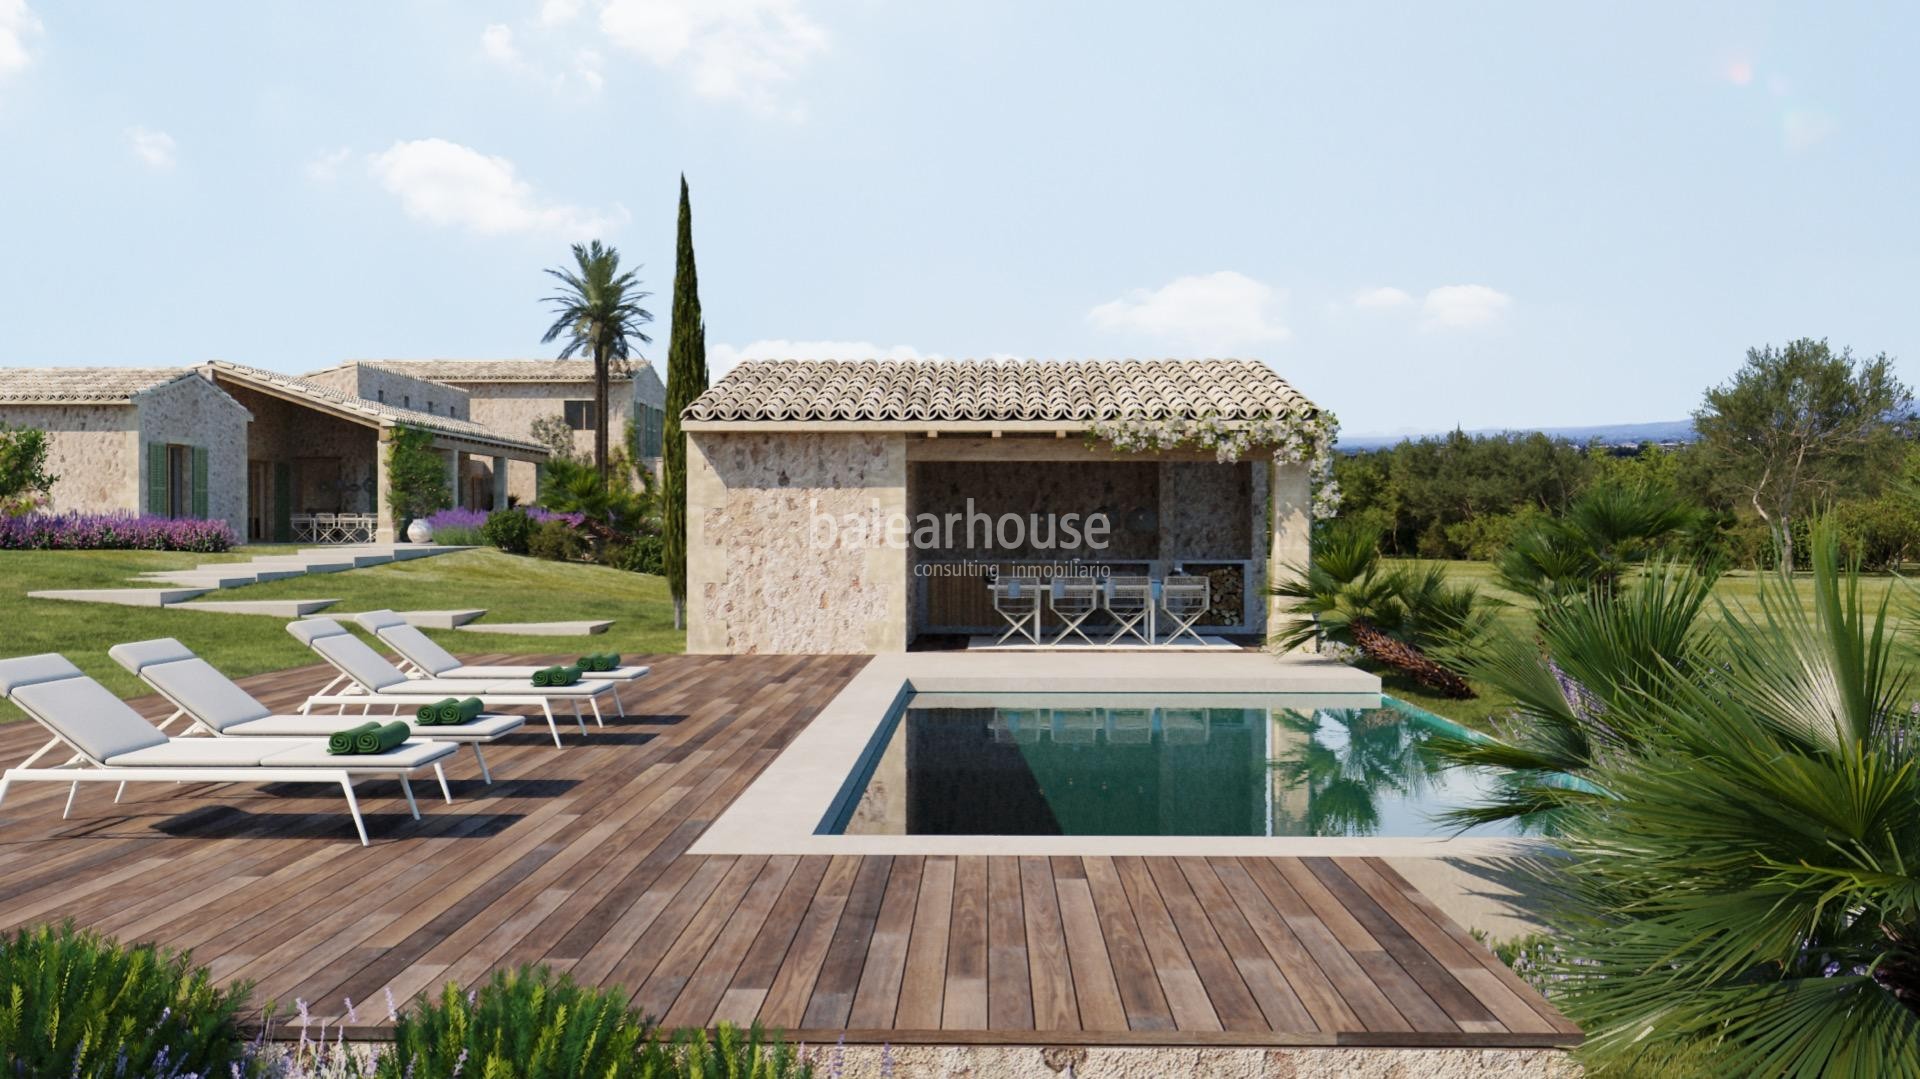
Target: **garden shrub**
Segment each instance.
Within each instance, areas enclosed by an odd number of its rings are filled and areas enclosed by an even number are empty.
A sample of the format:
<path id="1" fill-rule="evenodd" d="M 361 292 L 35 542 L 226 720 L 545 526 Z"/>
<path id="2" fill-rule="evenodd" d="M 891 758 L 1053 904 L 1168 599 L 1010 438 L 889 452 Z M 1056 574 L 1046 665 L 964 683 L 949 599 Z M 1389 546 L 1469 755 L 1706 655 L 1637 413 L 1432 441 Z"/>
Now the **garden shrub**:
<path id="1" fill-rule="evenodd" d="M 52 488 L 58 477 L 46 471 L 47 444 L 45 432 L 36 428 L 16 427 L 0 422 L 0 517 L 16 516 L 34 512 L 47 504 Z"/>
<path id="2" fill-rule="evenodd" d="M 399 525 L 448 506 L 453 500 L 447 481 L 445 459 L 432 447 L 433 435 L 424 429 L 407 425 L 393 427 L 386 454 L 388 484 L 387 501 L 389 510 Z"/>
<path id="3" fill-rule="evenodd" d="M 610 545 L 602 560 L 610 567 L 630 572 L 659 575 L 664 572 L 664 539 L 659 535 L 644 534 L 633 537 L 630 542 Z"/>
<path id="4" fill-rule="evenodd" d="M 534 521 L 524 509 L 517 506 L 492 512 L 479 529 L 485 541 L 500 550 L 512 554 L 526 554 L 534 527 Z"/>
<path id="5" fill-rule="evenodd" d="M 684 1029 L 669 1043 L 650 1037 L 643 1051 L 638 1074 L 648 1079 L 674 1077 L 696 1079 L 807 1079 L 815 1073 L 811 1064 L 799 1056 L 791 1046 L 777 1039 L 769 1041 L 757 1023 L 747 1034 L 731 1024 L 720 1023 L 712 1039 L 701 1029 Z"/>
<path id="6" fill-rule="evenodd" d="M 533 529 L 528 541 L 528 553 L 538 558 L 557 561 L 571 561 L 579 559 L 584 554 L 585 544 L 572 524 L 564 520 L 556 519 L 543 522 Z"/>
<path id="7" fill-rule="evenodd" d="M 232 529 L 225 521 L 111 513 L 107 514 L 66 513 L 0 517 L 0 550 L 20 549 L 86 550 L 105 549 L 126 549 L 212 553 L 227 551 L 237 542 Z"/>
<path id="8" fill-rule="evenodd" d="M 482 531 L 488 515 L 485 511 L 462 508 L 450 508 L 437 511 L 426 518 L 427 523 L 433 528 L 433 542 L 440 544 L 463 546 L 481 546 L 487 543 Z"/>
<path id="9" fill-rule="evenodd" d="M 443 1077 L 453 1075 L 550 1079 L 583 1076 L 610 1079 L 641 1075 L 639 1049 L 648 1032 L 645 1024 L 630 1010 L 626 996 L 618 990 L 583 987 L 543 966 L 524 966 L 510 972 L 499 972 L 483 987 L 465 994 L 453 982 L 445 986 L 437 1003 L 422 997 L 399 1017 L 395 1027 L 393 1052 L 382 1055 L 375 1074 L 382 1079 Z"/>
<path id="10" fill-rule="evenodd" d="M 0 1072 L 10 1076 L 159 1077 L 226 1075 L 244 1070 L 246 1046 L 235 1021 L 249 991 L 245 986 L 224 990 L 215 986 L 205 969 L 192 966 L 188 956 L 147 945 L 125 946 L 69 923 L 28 928 L 0 942 Z"/>

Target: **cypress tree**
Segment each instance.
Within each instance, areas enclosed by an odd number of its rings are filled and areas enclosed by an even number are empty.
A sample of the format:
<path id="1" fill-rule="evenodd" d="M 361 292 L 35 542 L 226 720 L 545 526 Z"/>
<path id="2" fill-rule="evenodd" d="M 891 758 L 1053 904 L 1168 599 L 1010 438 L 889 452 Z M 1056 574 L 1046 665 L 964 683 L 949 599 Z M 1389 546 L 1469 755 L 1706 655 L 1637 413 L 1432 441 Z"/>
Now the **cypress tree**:
<path id="1" fill-rule="evenodd" d="M 663 452 L 663 532 L 664 566 L 673 603 L 675 629 L 683 625 L 687 580 L 686 500 L 687 456 L 681 428 L 681 414 L 708 386 L 704 333 L 691 231 L 691 211 L 687 182 L 682 174 L 678 218 L 676 264 L 672 299 L 671 332 L 668 357 Z"/>

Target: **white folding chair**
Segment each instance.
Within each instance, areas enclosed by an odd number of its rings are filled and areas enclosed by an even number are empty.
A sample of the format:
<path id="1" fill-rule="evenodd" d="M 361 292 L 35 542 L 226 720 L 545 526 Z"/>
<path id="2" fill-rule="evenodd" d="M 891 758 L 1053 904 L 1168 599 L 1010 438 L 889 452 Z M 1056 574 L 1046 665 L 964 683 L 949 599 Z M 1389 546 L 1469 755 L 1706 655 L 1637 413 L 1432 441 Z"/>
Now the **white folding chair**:
<path id="1" fill-rule="evenodd" d="M 1169 645 L 1178 642 L 1183 635 L 1191 637 L 1194 642 L 1203 646 L 1207 643 L 1192 626 L 1210 610 L 1209 578 L 1195 576 L 1168 577 L 1161 583 L 1159 606 L 1173 624 L 1173 629 L 1162 643 Z"/>
<path id="2" fill-rule="evenodd" d="M 1116 622 L 1116 630 L 1106 643 L 1115 644 L 1130 636 L 1143 644 L 1153 644 L 1155 606 L 1151 580 L 1143 576 L 1111 576 L 1105 580 L 1104 603 Z"/>
<path id="3" fill-rule="evenodd" d="M 1054 612 L 1061 622 L 1061 628 L 1051 643 L 1057 646 L 1063 644 L 1070 635 L 1076 635 L 1088 645 L 1096 644 L 1084 631 L 1081 625 L 1100 608 L 1100 587 L 1091 577 L 1056 578 L 1051 585 L 1050 603 Z"/>
<path id="4" fill-rule="evenodd" d="M 1037 645 L 1042 643 L 1039 626 L 1042 598 L 1042 587 L 1037 577 L 997 577 L 989 586 L 995 611 L 1009 623 L 1009 628 L 994 643 L 1003 643 L 1017 635 Z"/>

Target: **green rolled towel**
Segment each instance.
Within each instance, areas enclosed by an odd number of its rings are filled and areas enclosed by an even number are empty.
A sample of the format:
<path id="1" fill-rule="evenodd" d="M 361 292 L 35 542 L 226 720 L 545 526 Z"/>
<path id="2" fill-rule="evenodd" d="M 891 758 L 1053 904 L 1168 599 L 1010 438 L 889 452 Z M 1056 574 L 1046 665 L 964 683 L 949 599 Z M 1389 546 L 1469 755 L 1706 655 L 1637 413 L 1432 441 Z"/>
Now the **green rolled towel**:
<path id="1" fill-rule="evenodd" d="M 597 669 L 602 672 L 610 672 L 620 667 L 622 658 L 619 654 L 611 653 L 602 654 L 602 665 Z"/>
<path id="2" fill-rule="evenodd" d="M 439 701 L 423 704 L 416 709 L 416 722 L 425 725 L 432 725 L 438 723 L 442 708 L 454 704 L 454 699 L 446 698 Z"/>
<path id="3" fill-rule="evenodd" d="M 458 700 L 450 698 L 438 704 L 434 721 L 438 725 L 460 725 L 478 716 L 482 710 L 481 701 L 477 698 L 470 697 Z"/>
<path id="4" fill-rule="evenodd" d="M 401 722 L 391 722 L 357 734 L 353 742 L 355 752 L 364 755 L 372 755 L 386 752 L 407 741 L 411 733 L 408 726 Z"/>
<path id="5" fill-rule="evenodd" d="M 375 732 L 379 727 L 379 723 L 367 722 L 355 727 L 334 733 L 328 737 L 327 752 L 333 755 L 349 755 L 356 752 L 356 740 L 360 735 Z"/>
<path id="6" fill-rule="evenodd" d="M 556 681 L 554 684 L 564 687 L 570 687 L 576 685 L 581 679 L 581 668 L 576 665 L 558 668 Z"/>
<path id="7" fill-rule="evenodd" d="M 587 654 L 579 657 L 573 664 L 583 671 L 594 672 L 606 669 L 601 666 L 604 658 L 601 654 Z"/>
<path id="8" fill-rule="evenodd" d="M 546 687 L 551 685 L 552 674 L 558 668 L 548 667 L 535 670 L 531 677 L 532 685 L 536 687 Z"/>

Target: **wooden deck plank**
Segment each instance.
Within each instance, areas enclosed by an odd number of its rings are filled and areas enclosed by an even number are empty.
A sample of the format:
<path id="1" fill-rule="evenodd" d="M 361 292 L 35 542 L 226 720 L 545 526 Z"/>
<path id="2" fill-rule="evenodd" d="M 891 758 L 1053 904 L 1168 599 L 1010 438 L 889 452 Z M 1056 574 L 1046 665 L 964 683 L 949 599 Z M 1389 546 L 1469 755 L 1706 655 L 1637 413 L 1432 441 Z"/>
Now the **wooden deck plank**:
<path id="1" fill-rule="evenodd" d="M 650 656 L 655 673 L 621 691 L 628 711 L 555 749 L 538 720 L 488 751 L 496 783 L 481 783 L 467 754 L 453 759 L 454 806 L 423 796 L 421 821 L 410 820 L 391 781 L 360 785 L 373 846 L 356 846 L 338 796 L 317 785 L 149 784 L 118 805 L 91 788 L 63 821 L 64 787 L 23 785 L 0 808 L 0 930 L 63 916 L 106 932 L 191 950 L 222 979 L 255 978 L 255 999 L 287 1013 L 296 997 L 331 1024 L 355 1001 L 365 1023 L 385 1022 L 384 990 L 402 998 L 452 980 L 468 986 L 517 963 L 543 961 L 589 984 L 617 985 L 673 1025 L 757 1021 L 820 1042 L 1250 1045 L 1545 1045 L 1577 1042 L 1577 1029 L 1380 859 L 778 855 L 691 855 L 700 835 L 866 661 L 862 657 Z M 313 666 L 243 680 L 267 707 L 288 712 L 329 677 Z M 0 724 L 0 765 L 19 760 L 45 740 L 32 724 Z M 145 715 L 165 714 L 160 700 L 133 701 Z"/>

